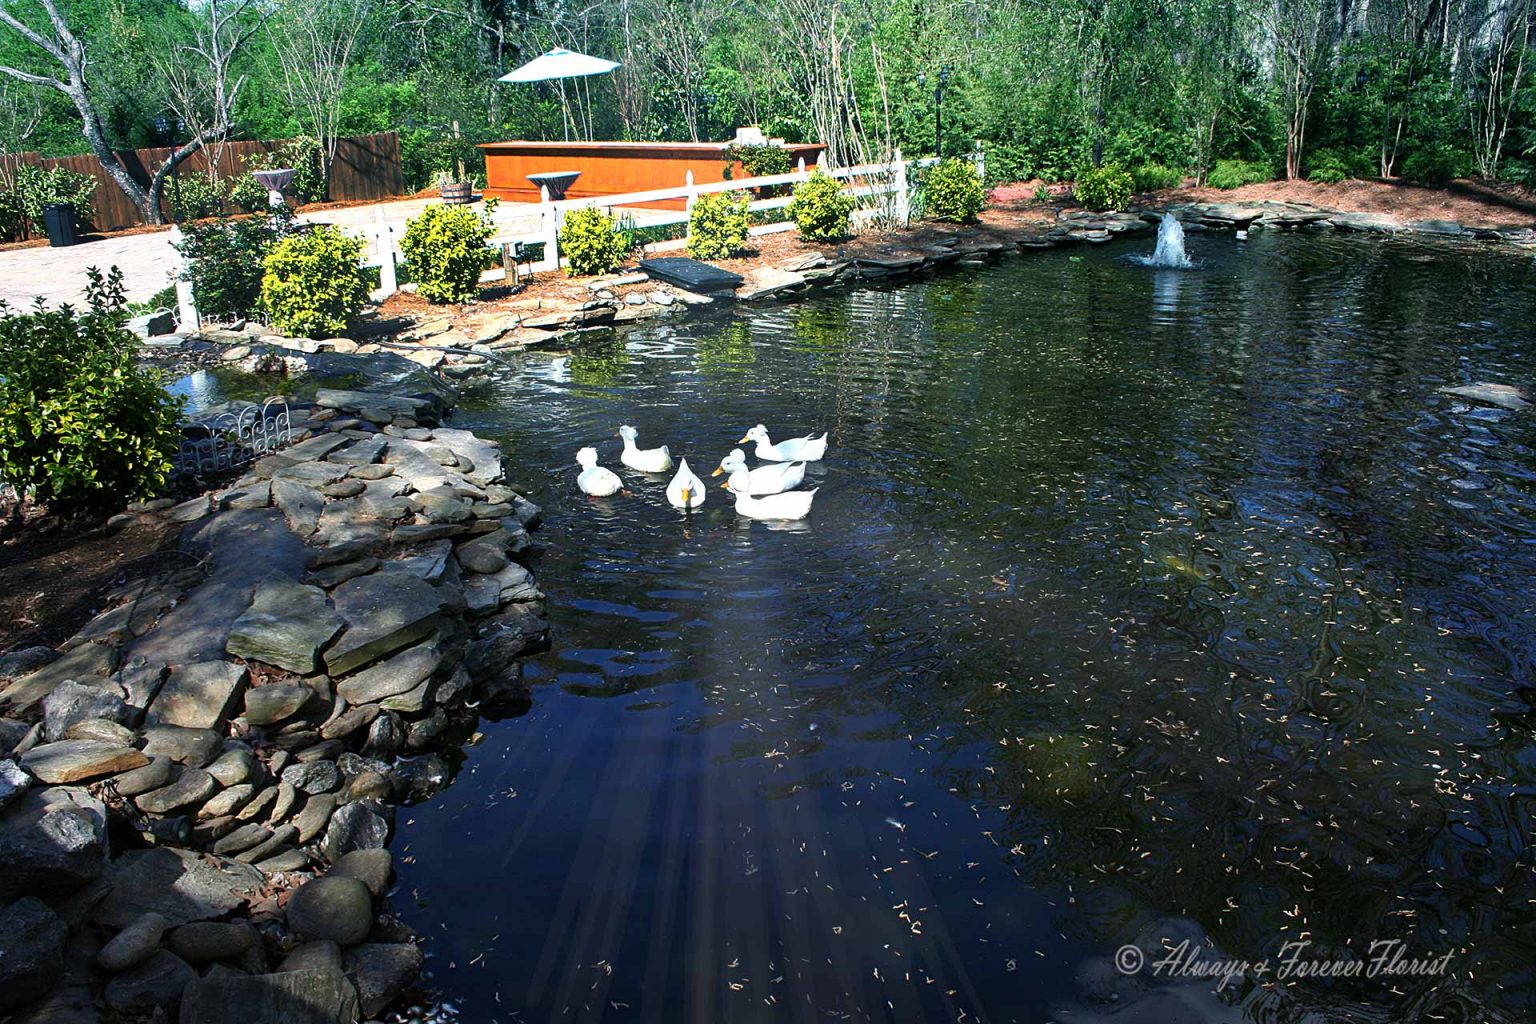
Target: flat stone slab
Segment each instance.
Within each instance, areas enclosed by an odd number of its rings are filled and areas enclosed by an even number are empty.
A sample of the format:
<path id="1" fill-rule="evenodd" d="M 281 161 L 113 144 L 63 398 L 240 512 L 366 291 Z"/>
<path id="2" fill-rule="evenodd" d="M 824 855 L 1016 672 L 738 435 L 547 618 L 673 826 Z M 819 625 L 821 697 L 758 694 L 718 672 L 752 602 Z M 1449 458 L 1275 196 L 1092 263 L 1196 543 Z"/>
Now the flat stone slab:
<path id="1" fill-rule="evenodd" d="M 334 676 L 344 675 L 424 638 L 436 628 L 443 598 L 434 586 L 406 573 L 381 571 L 374 574 L 350 580 L 336 588 L 332 596 L 336 611 L 342 615 L 347 624 L 341 635 L 323 655 L 327 671 Z"/>
<path id="2" fill-rule="evenodd" d="M 273 574 L 259 583 L 249 608 L 231 625 L 226 651 L 232 655 L 277 666 L 300 674 L 311 674 L 318 668 L 318 651 L 340 631 L 345 620 L 328 606 L 324 591 L 317 587 L 304 585 L 285 575 Z"/>
<path id="3" fill-rule="evenodd" d="M 149 758 L 134 748 L 96 740 L 62 740 L 35 747 L 20 758 L 22 767 L 43 782 L 50 784 L 64 784 L 92 779 L 105 775 L 131 770 L 149 764 Z"/>
<path id="4" fill-rule="evenodd" d="M 798 288 L 806 283 L 804 276 L 798 272 L 772 267 L 760 267 L 752 271 L 747 277 L 744 284 L 735 291 L 737 300 L 748 301 L 766 298 L 781 292 Z"/>
<path id="5" fill-rule="evenodd" d="M 220 729 L 232 714 L 249 677 L 246 668 L 230 662 L 214 661 L 188 664 L 173 670 L 150 705 L 146 720 L 149 725 L 169 725 L 192 729 Z"/>
<path id="6" fill-rule="evenodd" d="M 442 662 L 442 655 L 435 642 L 430 641 L 416 646 L 346 678 L 337 685 L 337 692 L 353 706 L 378 702 L 413 690 L 433 673 Z"/>
<path id="7" fill-rule="evenodd" d="M 436 428 L 433 433 L 432 443 L 447 447 L 460 459 L 461 469 L 467 478 L 483 487 L 494 483 L 502 477 L 502 461 L 500 449 L 495 443 L 478 437 L 468 430 L 448 428 Z M 461 464 L 467 460 L 471 467 L 463 470 Z"/>
<path id="8" fill-rule="evenodd" d="M 124 928 L 148 911 L 160 914 L 171 927 L 193 921 L 219 919 L 245 902 L 249 896 L 260 891 L 264 883 L 263 875 L 253 867 L 207 854 L 159 847 L 125 852 L 112 863 L 106 878 L 106 893 L 91 914 L 94 920 L 113 928 Z"/>
<path id="9" fill-rule="evenodd" d="M 317 390 L 314 403 L 320 407 L 355 413 L 367 409 L 419 419 L 431 412 L 433 403 L 425 399 L 368 392 L 321 388 Z"/>
<path id="10" fill-rule="evenodd" d="M 359 1019 L 359 1003 L 355 988 L 339 970 L 299 970 L 272 974 L 244 976 L 223 973 L 191 981 L 184 990 L 179 1019 L 182 1024 L 346 1024 Z"/>
<path id="11" fill-rule="evenodd" d="M 735 289 L 741 286 L 745 280 L 742 276 L 715 266 L 685 257 L 659 257 L 640 260 L 640 268 L 652 277 L 697 293 L 708 293 Z"/>

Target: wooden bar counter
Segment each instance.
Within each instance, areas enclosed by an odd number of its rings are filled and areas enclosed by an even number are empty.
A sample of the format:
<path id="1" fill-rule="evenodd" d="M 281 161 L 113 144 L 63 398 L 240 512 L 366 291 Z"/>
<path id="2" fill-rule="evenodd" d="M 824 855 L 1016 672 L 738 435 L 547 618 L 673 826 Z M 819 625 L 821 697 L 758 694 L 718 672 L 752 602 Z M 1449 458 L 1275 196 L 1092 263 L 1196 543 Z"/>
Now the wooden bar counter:
<path id="1" fill-rule="evenodd" d="M 538 190 L 526 175 L 579 170 L 580 176 L 566 193 L 567 200 L 682 187 L 690 170 L 697 185 L 725 180 L 725 143 L 609 142 L 562 142 L 506 141 L 480 145 L 485 154 L 487 184 L 483 194 L 506 201 L 539 202 Z M 816 164 L 825 147 L 820 144 L 791 144 L 784 147 L 789 153 L 791 169 L 802 156 L 808 167 Z M 682 209 L 683 200 L 635 204 L 651 208 Z M 748 177 L 738 162 L 732 168 L 732 179 Z"/>

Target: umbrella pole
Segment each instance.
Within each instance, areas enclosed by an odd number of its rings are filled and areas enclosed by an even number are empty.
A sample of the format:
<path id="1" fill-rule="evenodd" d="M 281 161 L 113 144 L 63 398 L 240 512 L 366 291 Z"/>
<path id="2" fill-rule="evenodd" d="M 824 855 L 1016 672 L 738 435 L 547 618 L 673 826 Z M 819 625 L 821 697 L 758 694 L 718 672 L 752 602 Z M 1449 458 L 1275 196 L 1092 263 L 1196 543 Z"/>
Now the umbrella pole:
<path id="1" fill-rule="evenodd" d="M 564 138 L 566 142 L 570 142 L 570 123 L 569 110 L 564 83 L 564 79 L 562 78 L 559 85 L 562 107 Z"/>

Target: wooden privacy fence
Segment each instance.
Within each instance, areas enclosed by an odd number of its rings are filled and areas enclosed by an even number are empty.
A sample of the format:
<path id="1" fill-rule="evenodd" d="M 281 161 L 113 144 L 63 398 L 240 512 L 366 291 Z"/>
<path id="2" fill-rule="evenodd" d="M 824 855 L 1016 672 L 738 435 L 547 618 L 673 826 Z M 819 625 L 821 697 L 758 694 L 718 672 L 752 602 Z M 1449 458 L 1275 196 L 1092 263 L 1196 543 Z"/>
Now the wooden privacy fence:
<path id="1" fill-rule="evenodd" d="M 388 132 L 340 139 L 331 171 L 330 198 L 336 201 L 380 200 L 403 195 L 404 187 L 398 132 Z M 112 230 L 144 224 L 140 212 L 109 175 L 95 156 L 88 154 L 48 158 L 29 152 L 0 156 L 0 174 L 7 174 L 23 163 L 47 169 L 61 167 L 93 177 L 98 182 L 92 196 L 92 224 L 99 230 Z M 229 141 L 194 153 L 180 165 L 181 176 L 207 172 L 213 162 L 220 178 L 234 178 L 246 173 L 247 162 L 254 154 L 275 152 L 291 140 Z M 154 172 L 171 153 L 166 147 L 117 152 L 131 176 L 147 188 Z M 173 186 L 168 180 L 161 208 L 169 218 Z"/>
<path id="2" fill-rule="evenodd" d="M 824 165 L 808 172 L 803 157 L 794 173 L 696 184 L 689 171 L 681 187 L 551 202 L 545 187 L 539 204 L 501 203 L 491 218 L 498 228 L 489 243 L 506 251 L 517 248 L 542 247 L 541 258 L 524 262 L 532 273 L 559 269 L 558 235 L 566 211 L 588 207 L 608 208 L 610 215 L 641 203 L 683 199 L 686 207 L 681 211 L 647 211 L 641 229 L 688 224 L 695 199 L 706 193 L 764 190 L 779 186 L 791 186 L 809 179 L 817 171 L 844 182 L 844 191 L 861 201 L 853 216 L 856 224 L 884 217 L 893 226 L 907 226 L 911 212 L 911 172 L 939 163 L 935 158 L 906 162 L 898 148 L 891 162 L 836 168 Z M 343 228 L 366 242 L 365 264 L 380 268 L 380 288 L 374 298 L 385 298 L 398 290 L 397 266 L 402 260 L 398 247 L 408 222 L 386 219 L 386 207 L 378 208 L 378 221 L 360 228 Z M 793 196 L 781 195 L 749 202 L 749 210 L 754 213 L 787 208 Z M 791 230 L 795 225 L 783 220 L 751 226 L 749 234 L 756 236 Z M 661 251 L 686 245 L 686 238 L 653 243 L 644 247 L 648 251 Z M 984 157 L 980 148 L 968 157 L 985 177 Z M 538 228 L 530 230 L 531 213 L 536 211 Z"/>

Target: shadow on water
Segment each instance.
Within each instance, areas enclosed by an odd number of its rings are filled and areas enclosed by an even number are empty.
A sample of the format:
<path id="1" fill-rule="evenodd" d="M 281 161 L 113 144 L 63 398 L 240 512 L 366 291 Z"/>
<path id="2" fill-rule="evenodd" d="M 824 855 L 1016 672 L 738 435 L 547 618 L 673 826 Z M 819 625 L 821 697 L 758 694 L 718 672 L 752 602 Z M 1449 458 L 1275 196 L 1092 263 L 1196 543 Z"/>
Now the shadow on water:
<path id="1" fill-rule="evenodd" d="M 449 791 L 412 811 L 399 840 L 411 920 L 430 936 L 436 982 L 474 1020 L 801 1021 L 1288 1020 L 1310 1010 L 1343 1021 L 1528 1019 L 1532 1004 L 1532 670 L 1536 625 L 1532 418 L 1455 402 L 1436 389 L 1476 379 L 1524 384 L 1536 375 L 1525 326 L 1534 292 L 1520 260 L 1329 237 L 1199 238 L 1202 273 L 1146 273 L 1115 247 L 1012 261 L 980 272 L 630 332 L 560 359 L 537 358 L 471 395 L 459 419 L 505 441 L 512 473 L 547 509 L 538 579 L 551 596 L 553 649 L 528 665 L 536 696 L 527 716 L 489 728 Z M 662 501 L 663 480 L 625 474 L 630 495 L 591 503 L 574 492 L 575 449 L 591 442 L 614 467 L 621 421 L 700 466 L 712 466 L 754 422 L 785 434 L 831 429 L 814 516 L 798 531 L 740 522 L 719 490 L 688 519 Z M 1361 959 L 1373 940 L 1399 940 L 1414 956 L 1452 955 L 1445 974 L 1215 985 L 1120 975 L 1109 958 L 1126 942 L 1153 949 L 1186 936 L 1212 958 L 1272 959 L 1295 940 L 1315 959 Z"/>

